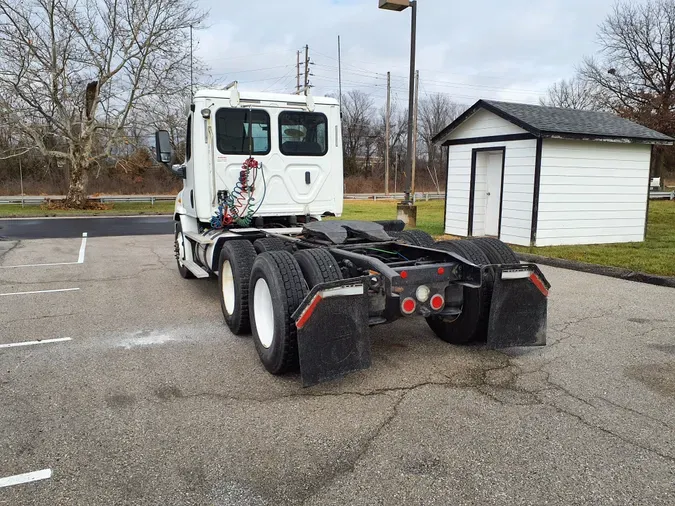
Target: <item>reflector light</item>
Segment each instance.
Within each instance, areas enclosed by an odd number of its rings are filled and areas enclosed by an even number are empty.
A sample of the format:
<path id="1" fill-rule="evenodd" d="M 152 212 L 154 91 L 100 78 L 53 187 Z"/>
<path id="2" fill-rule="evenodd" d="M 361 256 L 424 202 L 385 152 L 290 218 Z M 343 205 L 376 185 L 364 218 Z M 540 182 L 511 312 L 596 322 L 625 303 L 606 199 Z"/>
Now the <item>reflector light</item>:
<path id="1" fill-rule="evenodd" d="M 417 300 L 423 303 L 427 301 L 429 299 L 430 293 L 430 289 L 425 285 L 421 285 L 416 289 L 416 293 L 415 293 Z"/>
<path id="2" fill-rule="evenodd" d="M 445 273 L 445 269 L 443 267 L 439 267 L 437 271 L 439 275 L 443 275 Z"/>
<path id="3" fill-rule="evenodd" d="M 439 310 L 443 308 L 444 304 L 444 299 L 441 295 L 437 294 L 431 297 L 430 304 L 433 310 Z"/>
<path id="4" fill-rule="evenodd" d="M 404 299 L 403 303 L 402 304 L 402 312 L 405 314 L 411 314 L 415 311 L 416 307 L 416 302 L 411 297 Z"/>
<path id="5" fill-rule="evenodd" d="M 405 279 L 409 276 L 408 275 L 407 271 L 403 271 L 400 273 L 400 277 L 403 279 Z"/>

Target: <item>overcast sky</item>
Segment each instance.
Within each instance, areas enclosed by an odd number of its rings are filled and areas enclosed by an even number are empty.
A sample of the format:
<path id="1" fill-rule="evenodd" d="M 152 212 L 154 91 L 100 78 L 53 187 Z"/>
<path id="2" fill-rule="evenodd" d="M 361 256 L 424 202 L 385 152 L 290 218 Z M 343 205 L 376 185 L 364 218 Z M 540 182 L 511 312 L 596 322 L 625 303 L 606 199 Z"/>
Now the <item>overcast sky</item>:
<path id="1" fill-rule="evenodd" d="M 337 35 L 342 38 L 343 92 L 356 87 L 371 95 L 380 104 L 386 95 L 386 72 L 391 70 L 394 100 L 406 103 L 411 9 L 401 12 L 378 10 L 378 0 L 247 0 L 243 2 L 200 0 L 202 7 L 210 9 L 209 28 L 194 33 L 199 41 L 196 52 L 211 68 L 210 74 L 222 85 L 238 79 L 241 89 L 286 92 L 294 91 L 296 51 L 308 43 L 312 62 L 313 95 L 337 92 Z M 421 78 L 420 94 L 439 92 L 448 94 L 457 102 L 470 104 L 481 98 L 537 103 L 549 85 L 562 78 L 570 77 L 583 57 L 597 52 L 596 39 L 597 27 L 612 9 L 612 0 L 419 0 L 417 65 Z"/>

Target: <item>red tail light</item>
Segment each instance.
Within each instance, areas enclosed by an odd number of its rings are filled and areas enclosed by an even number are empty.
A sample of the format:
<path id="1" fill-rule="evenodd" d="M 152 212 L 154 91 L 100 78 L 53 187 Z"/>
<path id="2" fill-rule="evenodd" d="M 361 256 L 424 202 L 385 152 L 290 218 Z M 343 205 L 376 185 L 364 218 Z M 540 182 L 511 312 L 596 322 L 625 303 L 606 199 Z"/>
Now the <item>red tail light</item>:
<path id="1" fill-rule="evenodd" d="M 443 308 L 445 303 L 443 296 L 439 295 L 440 294 L 436 294 L 432 296 L 430 300 L 430 304 L 433 310 L 439 310 Z"/>
<path id="2" fill-rule="evenodd" d="M 409 298 L 404 299 L 401 305 L 401 310 L 404 314 L 409 315 L 415 312 L 416 307 L 416 303 L 414 299 L 409 297 Z"/>

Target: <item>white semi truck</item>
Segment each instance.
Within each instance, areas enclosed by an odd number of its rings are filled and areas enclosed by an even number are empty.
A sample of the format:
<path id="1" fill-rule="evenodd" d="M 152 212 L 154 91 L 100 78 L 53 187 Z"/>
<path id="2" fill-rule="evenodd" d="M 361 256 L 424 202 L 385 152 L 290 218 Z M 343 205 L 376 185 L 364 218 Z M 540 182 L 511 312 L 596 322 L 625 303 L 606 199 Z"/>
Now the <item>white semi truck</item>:
<path id="1" fill-rule="evenodd" d="M 304 386 L 311 385 L 371 366 L 369 326 L 388 323 L 403 317 L 422 316 L 441 339 L 457 345 L 481 339 L 494 348 L 545 344 L 548 289 L 550 285 L 535 264 L 521 264 L 507 245 L 493 238 L 435 242 L 426 232 L 404 229 L 402 221 L 372 222 L 323 220 L 341 215 L 343 206 L 342 137 L 339 104 L 332 98 L 239 91 L 235 82 L 224 90 L 201 90 L 195 94 L 187 121 L 186 157 L 183 165 L 172 165 L 172 152 L 168 132 L 159 130 L 156 135 L 156 158 L 184 180 L 184 188 L 177 196 L 175 210 L 175 251 L 179 273 L 185 278 L 217 277 L 224 320 L 234 334 L 252 333 L 260 359 L 269 372 L 277 375 L 299 368 Z"/>

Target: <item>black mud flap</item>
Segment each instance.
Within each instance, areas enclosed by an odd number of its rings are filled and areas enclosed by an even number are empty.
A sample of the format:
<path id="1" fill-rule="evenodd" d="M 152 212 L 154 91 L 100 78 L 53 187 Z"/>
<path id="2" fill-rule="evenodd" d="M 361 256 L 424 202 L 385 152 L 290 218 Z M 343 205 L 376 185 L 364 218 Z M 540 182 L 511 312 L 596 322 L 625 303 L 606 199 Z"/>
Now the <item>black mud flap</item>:
<path id="1" fill-rule="evenodd" d="M 314 287 L 293 315 L 296 323 L 300 369 L 303 386 L 308 387 L 322 382 L 340 378 L 352 372 L 369 368 L 371 364 L 371 349 L 369 333 L 367 278 L 355 278 L 321 284 Z"/>
<path id="2" fill-rule="evenodd" d="M 521 346 L 542 346 L 546 344 L 547 313 L 547 298 L 550 285 L 537 266 L 533 264 L 498 265 L 490 268 L 495 268 L 495 279 L 489 318 L 487 341 L 487 346 L 494 349 Z"/>

